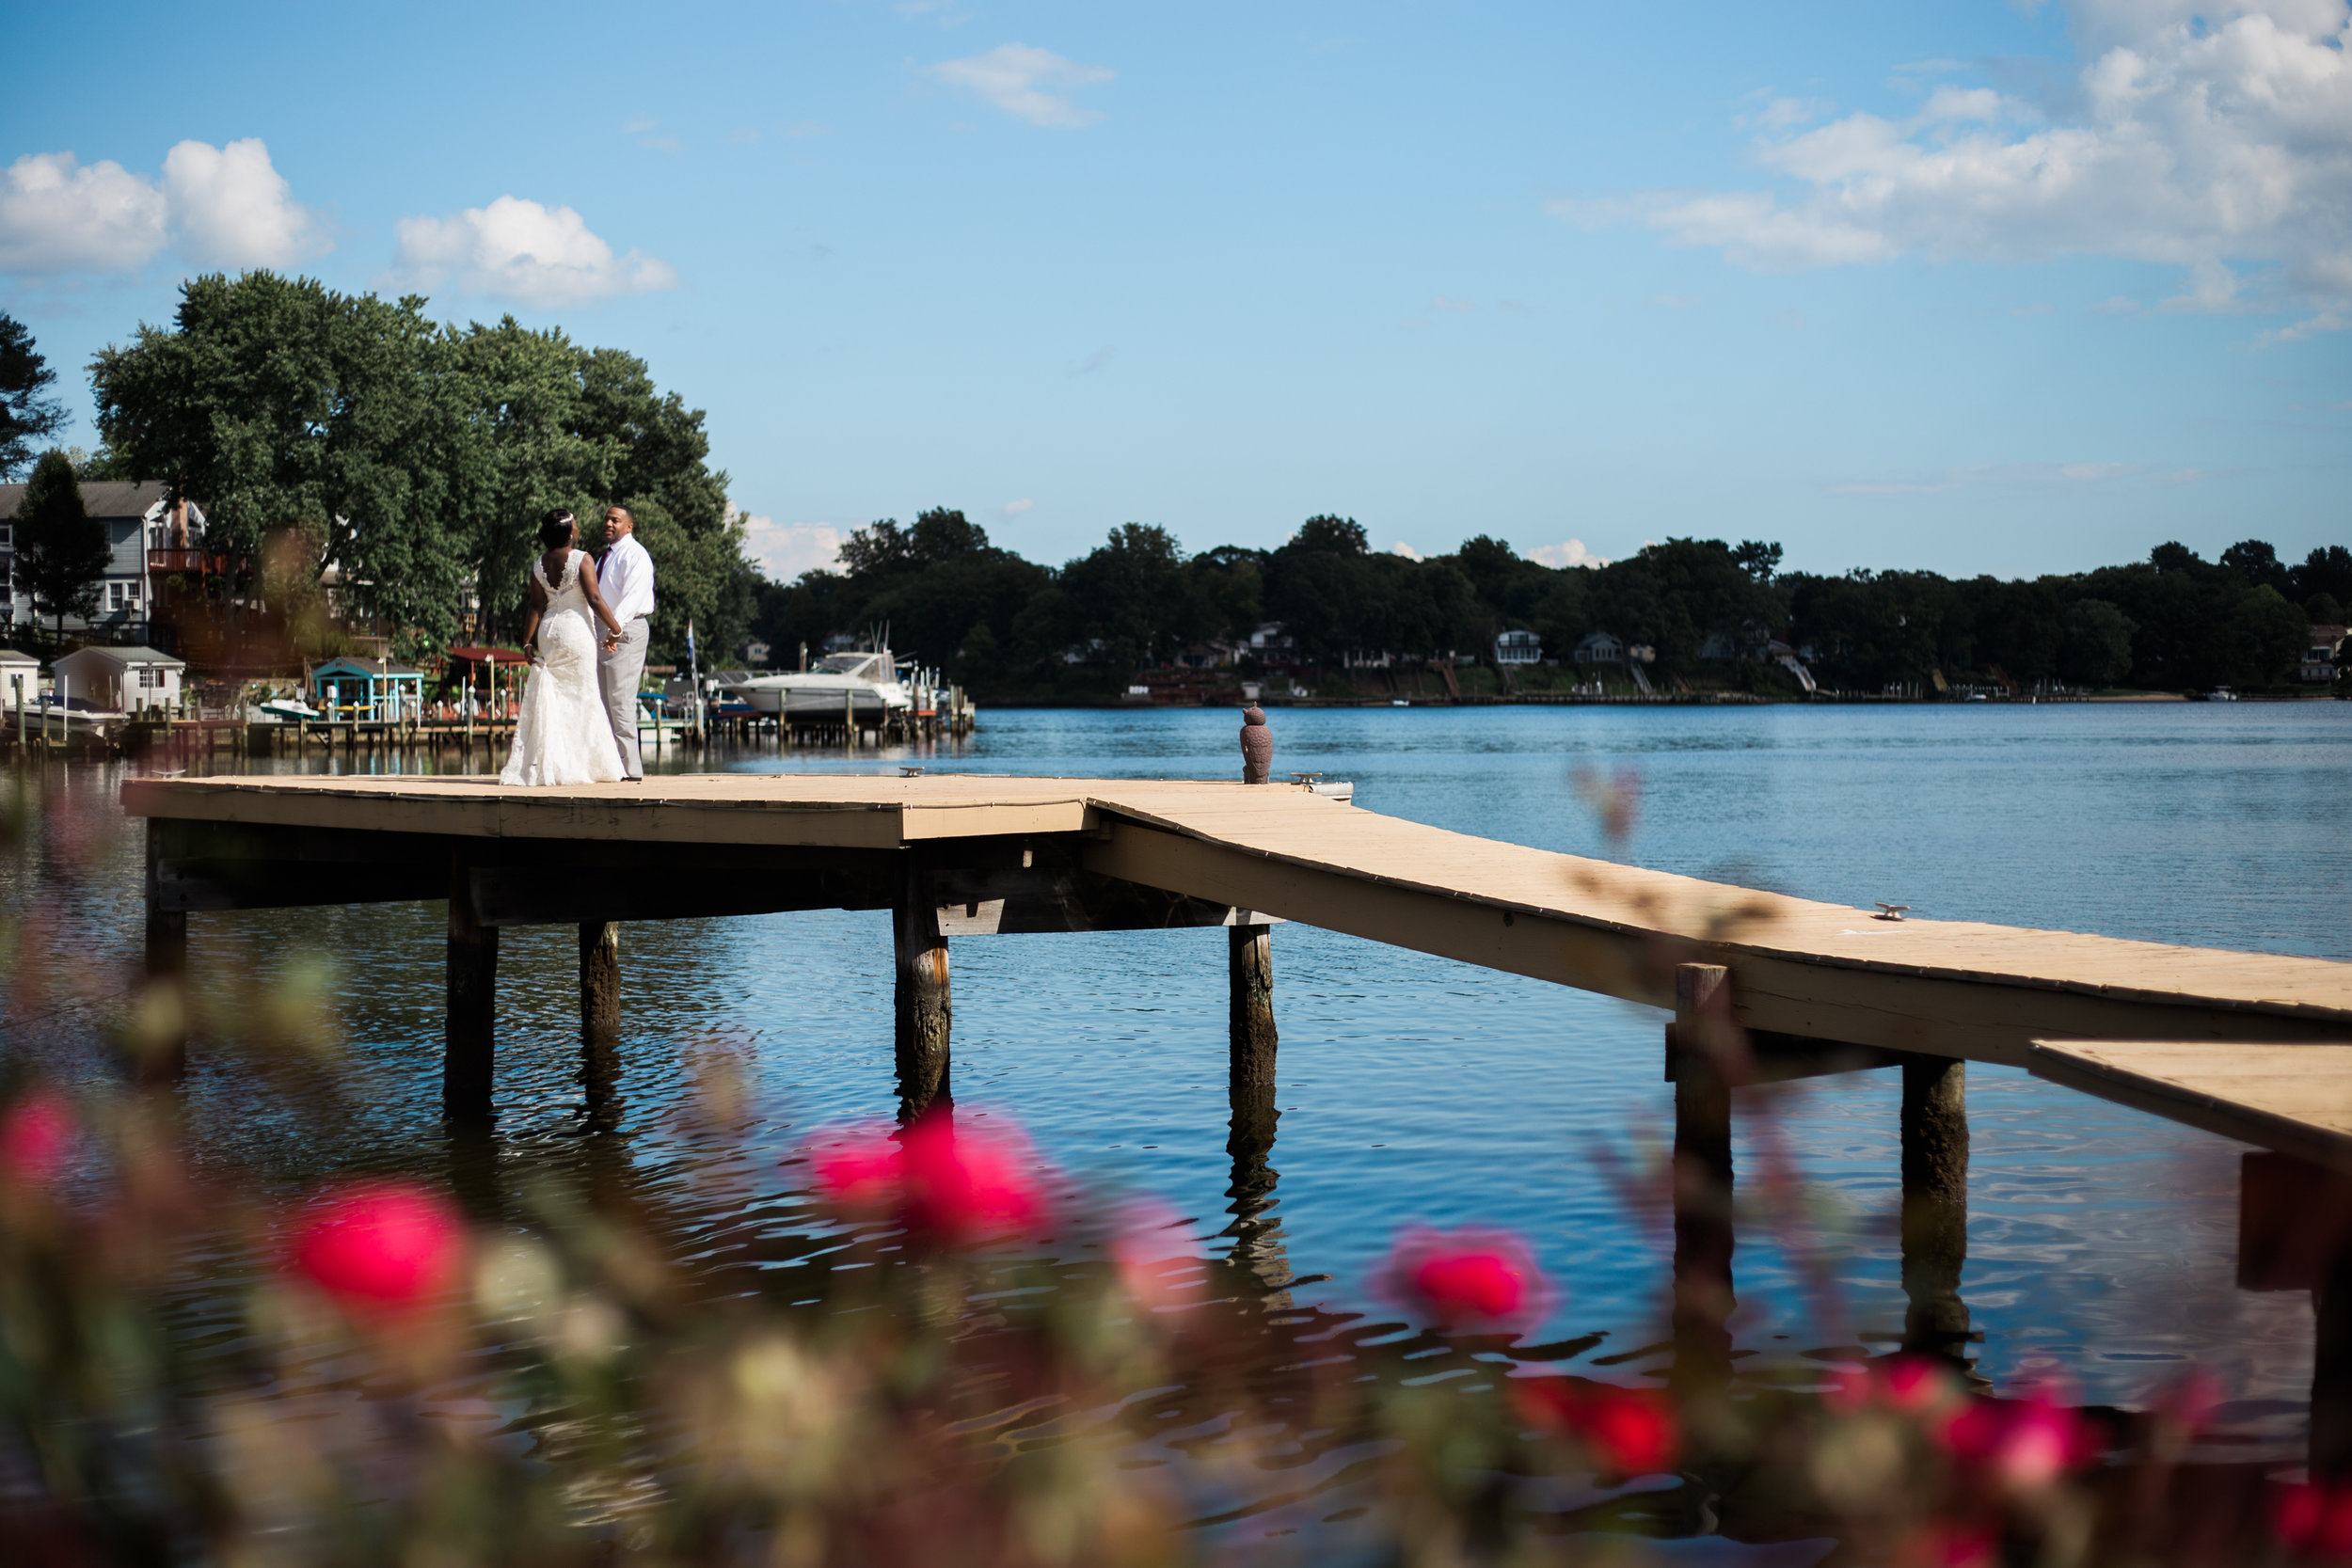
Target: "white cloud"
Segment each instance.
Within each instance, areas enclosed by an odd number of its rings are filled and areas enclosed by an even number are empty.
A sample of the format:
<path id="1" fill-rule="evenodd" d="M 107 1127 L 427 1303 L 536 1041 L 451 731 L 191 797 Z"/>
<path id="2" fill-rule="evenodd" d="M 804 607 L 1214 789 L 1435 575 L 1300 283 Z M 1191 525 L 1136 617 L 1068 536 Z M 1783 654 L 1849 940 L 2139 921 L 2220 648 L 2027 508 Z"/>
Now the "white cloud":
<path id="1" fill-rule="evenodd" d="M 180 250 L 196 263 L 231 269 L 282 267 L 326 247 L 321 227 L 310 210 L 293 199 L 286 181 L 275 170 L 263 141 L 246 137 L 218 149 L 189 139 L 173 146 L 165 159 L 163 182 Z"/>
<path id="2" fill-rule="evenodd" d="M 508 194 L 483 208 L 469 209 L 444 218 L 417 217 L 399 220 L 396 275 L 428 287 L 452 278 L 464 293 L 502 296 L 532 306 L 555 307 L 678 286 L 678 273 L 667 262 L 632 250 L 616 258 L 610 245 L 589 229 L 572 207 L 549 207 Z"/>
<path id="3" fill-rule="evenodd" d="M 1611 563 L 1609 559 L 1593 555 L 1581 540 L 1572 538 L 1561 544 L 1537 546 L 1526 552 L 1525 558 L 1553 568 L 1606 566 Z"/>
<path id="4" fill-rule="evenodd" d="M 819 523 L 778 525 L 769 516 L 748 515 L 743 517 L 746 530 L 746 551 L 767 576 L 778 581 L 791 581 L 808 571 L 830 568 L 836 565 L 845 534 L 832 524 Z"/>
<path id="5" fill-rule="evenodd" d="M 1400 540 L 1391 546 L 1390 553 L 1416 562 L 1426 560 L 1424 554 L 1406 542 Z"/>
<path id="6" fill-rule="evenodd" d="M 1099 112 L 1080 108 L 1062 94 L 1077 87 L 1109 82 L 1117 73 L 1108 68 L 1079 63 L 1052 52 L 1015 42 L 1004 44 L 987 53 L 931 66 L 930 75 L 970 91 L 1012 118 L 1041 127 L 1073 130 L 1103 119 Z"/>
<path id="7" fill-rule="evenodd" d="M 139 266 L 163 247 L 167 236 L 165 198 L 152 182 L 108 160 L 82 167 L 70 152 L 23 154 L 0 177 L 0 272 L 21 275 L 126 270 Z"/>
<path id="8" fill-rule="evenodd" d="M 185 140 L 168 150 L 160 180 L 131 172 L 111 160 L 82 167 L 72 152 L 24 154 L 0 175 L 0 271 L 20 275 L 128 271 L 143 265 L 171 242 L 192 265 L 235 269 L 285 266 L 328 248 L 323 227 L 311 211 L 295 201 L 260 138 L 246 138 L 217 149 L 200 141 Z"/>
<path id="9" fill-rule="evenodd" d="M 2033 261 L 2084 253 L 2183 266 L 2193 281 L 2172 309 L 2241 309 L 2239 267 L 2276 268 L 2259 286 L 2271 309 L 2286 293 L 2325 308 L 2352 300 L 2352 7 L 2340 0 L 2068 0 L 2085 60 L 2062 111 L 2045 124 L 2031 107 L 1988 89 L 1939 86 L 1919 114 L 1902 123 L 1862 112 L 1802 132 L 1766 120 L 1754 150 L 1760 165 L 1789 181 L 1784 191 L 1653 192 L 1623 201 L 1553 203 L 1559 214 L 1589 225 L 1638 221 L 1685 245 L 1721 246 L 1735 262 L 1758 269 L 1818 267 L 1918 255 L 1935 259 Z"/>
<path id="10" fill-rule="evenodd" d="M 1031 498 L 1022 498 L 1004 504 L 1001 510 L 1006 516 L 1017 516 L 1030 511 L 1035 504 Z"/>

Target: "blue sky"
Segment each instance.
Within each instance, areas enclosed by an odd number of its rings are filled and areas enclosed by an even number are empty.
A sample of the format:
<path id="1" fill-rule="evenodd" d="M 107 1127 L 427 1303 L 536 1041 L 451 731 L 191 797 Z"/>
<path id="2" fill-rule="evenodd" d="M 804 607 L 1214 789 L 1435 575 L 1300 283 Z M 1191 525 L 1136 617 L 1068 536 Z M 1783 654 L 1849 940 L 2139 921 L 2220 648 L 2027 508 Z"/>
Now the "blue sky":
<path id="1" fill-rule="evenodd" d="M 2352 3 L 2343 0 L 1675 7 L 1347 5 L 833 4 L 329 8 L 8 5 L 8 92 L 0 97 L 0 307 L 28 323 L 87 417 L 88 356 L 168 313 L 191 271 L 272 263 L 349 289 L 420 289 L 448 319 L 518 318 L 644 356 L 660 382 L 703 408 L 762 558 L 782 574 L 823 561 L 836 536 L 870 518 L 961 505 L 1004 545 L 1057 562 L 1129 519 L 1168 525 L 1187 546 L 1277 544 L 1313 512 L 1354 515 L 1379 546 L 1436 553 L 1483 531 L 1554 561 L 1619 556 L 1669 534 L 1780 539 L 1790 565 L 2033 574 L 2135 558 L 2176 536 L 2206 553 L 2255 535 L 2294 555 L 2352 535 Z"/>

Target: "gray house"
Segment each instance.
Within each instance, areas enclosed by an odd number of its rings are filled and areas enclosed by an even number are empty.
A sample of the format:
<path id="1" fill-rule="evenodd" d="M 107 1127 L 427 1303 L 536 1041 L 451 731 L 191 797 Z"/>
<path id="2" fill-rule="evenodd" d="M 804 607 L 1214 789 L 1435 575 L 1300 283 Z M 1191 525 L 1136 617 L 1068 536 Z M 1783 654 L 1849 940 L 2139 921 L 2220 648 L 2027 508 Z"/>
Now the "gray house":
<path id="1" fill-rule="evenodd" d="M 191 502 L 176 515 L 165 498 L 165 487 L 158 482 L 83 482 L 79 487 L 87 514 L 105 526 L 112 554 L 92 618 L 65 617 L 68 627 L 126 635 L 145 626 L 153 597 L 155 570 L 171 571 L 170 557 L 201 545 L 204 521 L 201 510 Z M 27 624 L 36 619 L 30 594 L 14 578 L 15 519 L 26 488 L 24 483 L 0 484 L 0 626 Z M 151 569 L 159 558 L 165 564 Z"/>

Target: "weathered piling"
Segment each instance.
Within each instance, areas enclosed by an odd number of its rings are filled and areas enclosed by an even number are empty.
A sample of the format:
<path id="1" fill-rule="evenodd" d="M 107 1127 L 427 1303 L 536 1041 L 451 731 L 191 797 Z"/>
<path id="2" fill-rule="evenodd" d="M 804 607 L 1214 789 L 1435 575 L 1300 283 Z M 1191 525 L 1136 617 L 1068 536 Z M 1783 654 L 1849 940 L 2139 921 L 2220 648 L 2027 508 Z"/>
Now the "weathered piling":
<path id="1" fill-rule="evenodd" d="M 152 1035 L 139 1039 L 140 1058 L 135 1066 L 141 1079 L 163 1082 L 179 1077 L 184 1071 L 186 1048 L 187 915 L 183 911 L 166 908 L 160 878 L 161 834 L 157 822 L 150 821 L 146 834 L 144 892 L 145 907 L 145 967 L 150 987 L 160 992 L 157 1006 L 148 1010 Z"/>
<path id="2" fill-rule="evenodd" d="M 1913 1054 L 1902 1061 L 1900 1139 L 1902 1283 L 1908 1300 L 1903 1341 L 1905 1350 L 1963 1361 L 1970 1333 L 1969 1311 L 1959 1291 L 1966 1253 L 1967 1198 L 1970 1138 L 1966 1109 L 1964 1060 Z"/>
<path id="3" fill-rule="evenodd" d="M 905 857 L 894 907 L 896 1060 L 902 1119 L 912 1120 L 938 1103 L 950 1101 L 950 1036 L 951 1002 L 947 943 L 939 927 L 937 896 L 930 869 L 911 853 Z"/>
<path id="4" fill-rule="evenodd" d="M 469 862 L 461 854 L 453 856 L 448 912 L 447 962 L 447 1003 L 443 1093 L 445 1116 L 457 1122 L 487 1122 L 491 1117 L 495 1029 L 495 989 L 500 930 L 481 924 L 474 907 Z"/>
<path id="5" fill-rule="evenodd" d="M 620 1020 L 620 989 L 619 924 L 615 922 L 584 922 L 578 927 L 579 966 L 581 1025 L 584 1035 L 608 1035 L 617 1032 Z"/>
<path id="6" fill-rule="evenodd" d="M 1249 911 L 1236 911 L 1237 923 L 1229 928 L 1230 1050 L 1230 1094 L 1237 1117 L 1246 1101 L 1254 1103 L 1262 1092 L 1270 1096 L 1276 1082 L 1279 1037 L 1273 1008 L 1273 977 L 1269 924 L 1241 922 Z"/>
<path id="7" fill-rule="evenodd" d="M 1671 1384 L 1686 1401 L 1709 1402 L 1727 1386 L 1731 1369 L 1729 1318 L 1735 1303 L 1732 1271 L 1734 1246 L 1730 1071 L 1738 1042 L 1726 967 L 1682 963 L 1675 973 L 1676 1018 L 1669 1042 L 1675 1094 L 1675 1131 L 1672 1176 L 1675 1233 L 1672 1329 L 1676 1354 Z"/>
<path id="8" fill-rule="evenodd" d="M 605 1131 L 617 1099 L 621 974 L 618 922 L 582 922 L 578 927 L 582 1065 L 581 1081 L 592 1125 Z"/>

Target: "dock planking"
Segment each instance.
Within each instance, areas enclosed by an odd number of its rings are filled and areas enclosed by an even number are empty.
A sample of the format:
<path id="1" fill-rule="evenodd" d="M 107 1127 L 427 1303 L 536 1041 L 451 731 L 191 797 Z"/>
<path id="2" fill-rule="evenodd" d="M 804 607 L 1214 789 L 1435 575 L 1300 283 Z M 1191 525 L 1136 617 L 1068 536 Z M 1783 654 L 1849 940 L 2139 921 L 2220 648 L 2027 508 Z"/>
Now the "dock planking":
<path id="1" fill-rule="evenodd" d="M 154 821 L 332 836 L 348 855 L 376 834 L 382 854 L 417 865 L 414 845 L 453 846 L 485 867 L 534 861 L 531 846 L 570 839 L 644 847 L 638 879 L 657 886 L 658 917 L 825 905 L 828 889 L 813 888 L 814 903 L 744 896 L 727 874 L 763 875 L 760 862 L 691 850 L 833 851 L 844 870 L 915 852 L 940 872 L 993 877 L 997 897 L 1040 869 L 1012 863 L 1013 845 L 1104 879 L 1221 908 L 1260 912 L 1663 1008 L 1673 1007 L 1675 965 L 1703 960 L 1730 970 L 1735 1018 L 1752 1031 L 2028 1067 L 2037 1038 L 2278 1044 L 2352 1042 L 2352 964 L 1959 921 L 1878 919 L 1867 911 L 1474 837 L 1346 805 L 1294 786 L 1159 780 L 725 774 L 660 777 L 641 784 L 515 790 L 480 776 L 134 780 L 123 789 L 126 810 Z M 950 911 L 974 902 L 950 885 L 941 900 Z M 259 888 L 235 902 L 267 902 Z"/>

